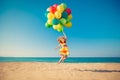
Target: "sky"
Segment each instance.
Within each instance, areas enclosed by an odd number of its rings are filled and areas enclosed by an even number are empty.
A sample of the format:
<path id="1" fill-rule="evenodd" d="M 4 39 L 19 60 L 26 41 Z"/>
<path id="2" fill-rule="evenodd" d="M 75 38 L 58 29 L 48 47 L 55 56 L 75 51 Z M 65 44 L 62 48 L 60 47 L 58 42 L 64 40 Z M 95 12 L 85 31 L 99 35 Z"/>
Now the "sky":
<path id="1" fill-rule="evenodd" d="M 73 24 L 71 28 L 65 28 L 64 30 L 68 38 L 67 44 L 70 50 L 70 57 L 120 57 L 120 4 L 119 6 L 120 2 L 119 0 L 0 0 L 0 56 L 7 57 L 59 57 L 59 49 L 57 50 L 53 49 L 58 45 L 57 39 L 58 37 L 64 35 L 52 29 L 49 29 L 45 28 L 45 21 L 46 23 L 47 19 L 45 16 L 46 9 L 50 6 L 54 4 L 66 3 L 64 4 L 68 5 L 66 6 L 72 10 L 72 17 L 73 15 L 72 24 Z"/>

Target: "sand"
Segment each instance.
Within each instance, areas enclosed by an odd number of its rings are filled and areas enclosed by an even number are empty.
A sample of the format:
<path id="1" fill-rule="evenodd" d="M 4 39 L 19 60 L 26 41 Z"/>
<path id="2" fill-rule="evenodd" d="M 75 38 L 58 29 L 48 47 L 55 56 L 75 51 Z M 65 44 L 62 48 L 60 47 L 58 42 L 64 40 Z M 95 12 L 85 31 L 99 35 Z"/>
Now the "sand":
<path id="1" fill-rule="evenodd" d="M 64 63 L 60 64 L 54 63 L 35 62 L 0 62 L 0 80 L 120 80 L 120 63 Z"/>

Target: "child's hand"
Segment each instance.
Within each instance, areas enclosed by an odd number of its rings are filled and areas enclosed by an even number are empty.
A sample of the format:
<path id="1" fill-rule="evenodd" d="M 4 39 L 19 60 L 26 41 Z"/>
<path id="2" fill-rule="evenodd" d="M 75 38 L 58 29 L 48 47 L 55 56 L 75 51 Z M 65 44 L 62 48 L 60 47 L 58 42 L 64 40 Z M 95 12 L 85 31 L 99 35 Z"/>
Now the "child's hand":
<path id="1" fill-rule="evenodd" d="M 57 47 L 54 49 L 57 50 L 59 48 Z"/>

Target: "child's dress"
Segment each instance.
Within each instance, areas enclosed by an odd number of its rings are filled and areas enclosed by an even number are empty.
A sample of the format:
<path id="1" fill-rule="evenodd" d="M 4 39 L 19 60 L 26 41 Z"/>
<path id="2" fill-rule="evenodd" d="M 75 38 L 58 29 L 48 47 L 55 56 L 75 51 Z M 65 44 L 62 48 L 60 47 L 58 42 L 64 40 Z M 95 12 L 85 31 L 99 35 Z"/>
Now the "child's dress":
<path id="1" fill-rule="evenodd" d="M 62 43 L 60 44 L 62 48 L 60 49 L 59 54 L 62 55 L 69 55 L 69 50 L 66 44 L 64 43 Z"/>

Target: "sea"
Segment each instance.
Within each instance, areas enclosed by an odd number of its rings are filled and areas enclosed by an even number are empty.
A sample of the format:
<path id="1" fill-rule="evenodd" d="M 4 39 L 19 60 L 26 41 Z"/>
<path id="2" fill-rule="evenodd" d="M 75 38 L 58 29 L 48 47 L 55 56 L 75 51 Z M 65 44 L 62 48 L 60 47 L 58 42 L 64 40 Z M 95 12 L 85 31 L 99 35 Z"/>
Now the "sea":
<path id="1" fill-rule="evenodd" d="M 68 63 L 120 63 L 120 57 L 69 57 L 63 62 Z M 0 57 L 0 62 L 47 62 L 54 63 L 55 61 L 55 63 L 59 61 L 60 57 Z"/>

